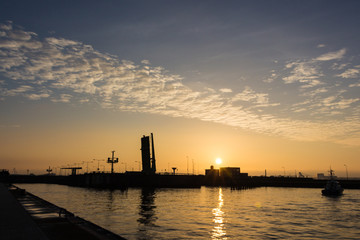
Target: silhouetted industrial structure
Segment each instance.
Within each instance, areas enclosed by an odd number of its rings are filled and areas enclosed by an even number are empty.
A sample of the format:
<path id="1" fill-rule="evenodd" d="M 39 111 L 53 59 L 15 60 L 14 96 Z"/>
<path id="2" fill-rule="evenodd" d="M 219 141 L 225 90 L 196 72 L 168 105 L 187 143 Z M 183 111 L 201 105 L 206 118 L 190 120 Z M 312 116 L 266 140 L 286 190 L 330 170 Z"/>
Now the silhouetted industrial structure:
<path id="1" fill-rule="evenodd" d="M 66 167 L 61 169 L 71 169 L 73 173 L 69 176 L 58 176 L 55 174 L 47 174 L 36 176 L 32 174 L 22 175 L 14 173 L 12 176 L 7 169 L 0 169 L 0 182 L 17 183 L 48 183 L 65 184 L 75 186 L 105 188 L 117 188 L 140 187 L 158 188 L 162 187 L 167 188 L 189 188 L 205 186 L 216 186 L 229 187 L 237 189 L 241 189 L 264 186 L 279 187 L 322 187 L 326 184 L 326 179 L 314 179 L 306 177 L 299 173 L 299 177 L 284 177 L 286 176 L 276 177 L 272 176 L 268 177 L 265 169 L 265 176 L 255 177 L 248 176 L 248 173 L 241 173 L 239 167 L 224 167 L 217 169 L 212 166 L 205 170 L 205 175 L 176 174 L 177 168 L 172 166 L 173 173 L 156 173 L 156 165 L 153 133 L 149 136 L 142 136 L 141 141 L 142 171 L 127 171 L 124 173 L 114 173 L 113 164 L 118 162 L 118 158 L 115 158 L 113 150 L 112 157 L 108 159 L 108 163 L 111 163 L 111 174 L 99 171 L 99 161 L 97 171 L 91 173 L 87 172 L 83 174 L 77 175 L 77 170 L 82 169 L 81 167 Z M 343 188 L 347 188 L 360 189 L 360 180 L 339 180 Z M 49 168 L 46 172 L 51 173 L 53 169 Z"/>
<path id="2" fill-rule="evenodd" d="M 241 182 L 245 182 L 243 181 L 248 178 L 248 173 L 241 173 L 239 167 L 225 167 L 218 169 L 214 169 L 214 167 L 210 165 L 210 169 L 205 169 L 205 180 L 204 180 L 206 185 L 216 186 L 219 185 L 228 186 L 232 186 L 236 185 Z"/>
<path id="3" fill-rule="evenodd" d="M 142 171 L 143 173 L 148 175 L 153 174 L 155 174 L 156 170 L 156 162 L 155 157 L 154 142 L 153 133 L 151 133 L 151 147 L 152 151 L 150 151 L 150 137 L 144 135 L 141 139 L 141 143 L 142 163 Z"/>
<path id="4" fill-rule="evenodd" d="M 242 173 L 240 172 L 240 168 L 236 167 L 224 167 L 219 169 L 221 170 L 219 171 L 220 175 L 221 176 L 225 178 L 226 177 L 230 178 L 235 177 L 248 177 L 248 173 Z"/>
<path id="5" fill-rule="evenodd" d="M 114 171 L 114 166 L 113 168 L 114 163 L 118 163 L 119 158 L 115 158 L 114 155 L 115 151 L 112 151 L 112 158 L 109 157 L 107 163 L 111 163 L 111 172 L 113 175 Z"/>
<path id="6" fill-rule="evenodd" d="M 71 171 L 71 175 L 76 175 L 78 169 L 79 170 L 83 168 L 81 167 L 66 167 L 64 168 L 60 168 L 63 169 L 70 169 Z"/>

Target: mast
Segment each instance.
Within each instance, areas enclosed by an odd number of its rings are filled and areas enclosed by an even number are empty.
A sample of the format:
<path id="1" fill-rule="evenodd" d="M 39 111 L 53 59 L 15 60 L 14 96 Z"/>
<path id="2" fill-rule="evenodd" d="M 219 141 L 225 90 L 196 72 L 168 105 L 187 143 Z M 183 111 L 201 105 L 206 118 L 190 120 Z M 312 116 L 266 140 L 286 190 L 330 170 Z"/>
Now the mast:
<path id="1" fill-rule="evenodd" d="M 152 159 L 151 157 L 152 161 L 151 168 L 153 173 L 157 172 L 156 171 L 156 162 L 155 157 L 154 142 L 153 133 L 151 133 L 151 137 L 152 153 Z"/>

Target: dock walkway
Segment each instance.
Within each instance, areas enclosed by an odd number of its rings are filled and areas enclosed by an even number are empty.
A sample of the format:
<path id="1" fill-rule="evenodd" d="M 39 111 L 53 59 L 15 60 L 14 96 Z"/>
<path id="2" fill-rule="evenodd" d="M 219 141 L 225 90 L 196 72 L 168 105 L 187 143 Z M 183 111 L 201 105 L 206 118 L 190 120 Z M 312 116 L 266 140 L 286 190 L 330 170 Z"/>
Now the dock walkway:
<path id="1" fill-rule="evenodd" d="M 8 187 L 0 183 L 0 239 L 3 240 L 39 239 L 60 240 L 70 239 L 85 240 L 122 240 L 123 238 L 101 227 L 74 215 L 70 212 L 21 189 L 12 186 L 9 191 Z"/>
<path id="2" fill-rule="evenodd" d="M 1 183 L 0 184 L 0 239 L 5 240 L 26 239 L 33 240 L 37 239 L 42 240 L 48 239 L 46 236 L 32 218 L 25 210 L 22 206 L 8 190 L 7 186 Z"/>

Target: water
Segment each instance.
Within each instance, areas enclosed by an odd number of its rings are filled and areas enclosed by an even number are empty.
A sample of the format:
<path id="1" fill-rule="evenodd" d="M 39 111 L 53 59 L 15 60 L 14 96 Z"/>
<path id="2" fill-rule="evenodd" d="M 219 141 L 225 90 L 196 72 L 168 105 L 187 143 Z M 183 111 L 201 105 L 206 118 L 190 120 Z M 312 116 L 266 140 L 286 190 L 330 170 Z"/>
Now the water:
<path id="1" fill-rule="evenodd" d="M 16 184 L 30 192 L 72 212 L 76 215 L 95 223 L 128 239 L 360 239 L 360 190 L 345 190 L 343 196 L 336 198 L 322 197 L 320 189 L 291 188 L 259 188 L 247 190 L 232 190 L 228 188 L 175 189 L 158 189 L 154 190 L 130 189 L 125 191 L 115 190 L 100 190 L 48 184 Z"/>

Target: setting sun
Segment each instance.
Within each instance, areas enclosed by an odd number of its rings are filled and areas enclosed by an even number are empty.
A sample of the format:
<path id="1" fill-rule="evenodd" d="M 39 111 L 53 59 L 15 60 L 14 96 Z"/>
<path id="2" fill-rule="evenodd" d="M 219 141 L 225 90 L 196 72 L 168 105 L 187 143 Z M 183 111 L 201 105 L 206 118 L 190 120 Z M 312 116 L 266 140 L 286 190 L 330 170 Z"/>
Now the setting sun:
<path id="1" fill-rule="evenodd" d="M 217 165 L 218 163 L 218 165 L 222 163 L 222 159 L 221 158 L 217 158 L 215 161 Z"/>

